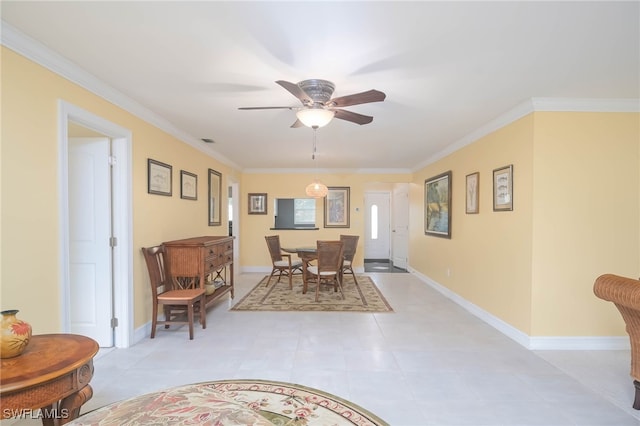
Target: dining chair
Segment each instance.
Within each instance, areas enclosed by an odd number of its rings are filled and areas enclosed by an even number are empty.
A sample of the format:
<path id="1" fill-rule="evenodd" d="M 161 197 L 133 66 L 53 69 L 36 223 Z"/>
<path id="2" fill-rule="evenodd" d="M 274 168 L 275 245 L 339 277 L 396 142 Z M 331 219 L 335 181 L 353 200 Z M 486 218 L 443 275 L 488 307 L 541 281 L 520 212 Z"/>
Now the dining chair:
<path id="1" fill-rule="evenodd" d="M 297 271 L 302 275 L 302 261 L 299 259 L 292 259 L 291 254 L 285 253 L 281 250 L 279 235 L 275 235 L 271 236 L 265 236 L 265 238 L 272 261 L 272 271 L 265 285 L 266 288 L 269 284 L 271 279 L 277 271 L 278 275 L 278 283 L 282 276 L 288 276 L 290 289 L 293 289 L 292 282 L 293 274 Z"/>
<path id="2" fill-rule="evenodd" d="M 334 286 L 335 293 L 339 290 L 344 300 L 344 294 L 342 289 L 341 272 L 344 259 L 344 245 L 342 241 L 331 241 L 317 240 L 317 258 L 316 265 L 307 266 L 307 272 L 309 276 L 308 282 L 310 280 L 316 282 L 316 290 L 315 301 L 319 302 L 319 290 L 321 285 L 326 284 L 330 284 Z"/>
<path id="3" fill-rule="evenodd" d="M 154 338 L 157 325 L 164 324 L 166 329 L 172 324 L 189 324 L 189 338 L 193 341 L 194 329 L 194 316 L 197 311 L 202 329 L 206 327 L 205 289 L 199 288 L 173 289 L 171 282 L 167 280 L 165 269 L 164 246 L 161 245 L 142 249 L 148 270 L 152 293 L 152 319 L 151 338 Z M 165 321 L 158 321 L 158 305 L 163 305 Z M 185 322 L 184 318 L 185 312 L 187 317 Z"/>
<path id="4" fill-rule="evenodd" d="M 359 235 L 340 235 L 340 241 L 342 241 L 344 245 L 344 260 L 342 268 L 342 274 L 346 273 L 350 273 L 353 277 L 356 284 L 358 284 L 357 279 L 355 273 L 353 269 L 353 261 L 356 252 L 359 239 Z"/>

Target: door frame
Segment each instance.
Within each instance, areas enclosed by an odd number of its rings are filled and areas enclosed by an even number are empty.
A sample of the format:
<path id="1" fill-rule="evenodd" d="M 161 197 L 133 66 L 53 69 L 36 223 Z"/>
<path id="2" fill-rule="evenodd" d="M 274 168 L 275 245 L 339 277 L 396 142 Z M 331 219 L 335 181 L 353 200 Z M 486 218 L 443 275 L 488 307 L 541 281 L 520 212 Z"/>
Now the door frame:
<path id="1" fill-rule="evenodd" d="M 58 100 L 58 133 L 59 231 L 60 273 L 59 280 L 61 327 L 63 332 L 70 332 L 70 306 L 69 235 L 68 152 L 68 122 L 71 121 L 102 134 L 112 139 L 112 155 L 117 159 L 112 168 L 112 193 L 113 201 L 112 208 L 113 234 L 118 242 L 113 251 L 113 295 L 114 317 L 118 319 L 118 325 L 115 329 L 114 338 L 115 348 L 126 348 L 130 346 L 134 335 L 133 326 L 133 256 L 132 181 L 132 131 L 119 126 L 63 100 Z"/>

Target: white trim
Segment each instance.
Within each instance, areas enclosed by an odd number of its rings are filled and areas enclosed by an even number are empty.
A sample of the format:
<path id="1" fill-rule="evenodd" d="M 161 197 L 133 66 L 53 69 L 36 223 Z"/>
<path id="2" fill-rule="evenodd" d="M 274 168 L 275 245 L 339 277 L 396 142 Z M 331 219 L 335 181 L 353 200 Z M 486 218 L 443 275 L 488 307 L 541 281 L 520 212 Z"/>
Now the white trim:
<path id="1" fill-rule="evenodd" d="M 408 271 L 413 274 L 428 285 L 494 328 L 529 350 L 621 350 L 630 348 L 629 338 L 614 336 L 595 337 L 585 336 L 530 336 L 526 334 L 497 317 L 470 302 L 428 277 L 409 267 Z"/>
<path id="2" fill-rule="evenodd" d="M 1 43 L 8 48 L 80 86 L 165 132 L 175 137 L 183 142 L 233 168 L 240 169 L 238 165 L 214 150 L 199 139 L 177 128 L 168 121 L 114 88 L 108 85 L 93 75 L 85 71 L 72 62 L 48 48 L 43 44 L 21 32 L 1 19 L 0 22 L 2 27 L 1 36 Z"/>
<path id="3" fill-rule="evenodd" d="M 69 259 L 68 186 L 68 121 L 73 121 L 113 139 L 113 149 L 117 160 L 113 169 L 114 177 L 113 194 L 114 234 L 118 240 L 118 244 L 114 251 L 114 314 L 119 322 L 115 335 L 115 346 L 121 348 L 129 347 L 132 343 L 133 323 L 133 263 L 132 259 L 133 235 L 132 208 L 132 132 L 65 101 L 58 100 L 58 122 L 59 126 L 58 143 L 59 149 L 58 156 L 59 192 L 60 196 L 59 213 L 60 255 L 59 259 L 60 271 L 60 289 L 61 323 L 63 331 L 68 332 L 70 328 L 69 305 L 70 292 L 69 285 Z"/>
<path id="4" fill-rule="evenodd" d="M 640 99 L 591 99 L 585 98 L 581 99 L 575 98 L 532 98 L 533 107 L 535 111 L 570 112 L 640 112 Z"/>
<path id="5" fill-rule="evenodd" d="M 533 112 L 539 111 L 556 112 L 640 112 L 640 99 L 603 99 L 559 98 L 531 98 L 508 111 L 459 140 L 449 145 L 442 150 L 428 158 L 411 170 L 415 172 L 449 155 L 491 133 Z"/>

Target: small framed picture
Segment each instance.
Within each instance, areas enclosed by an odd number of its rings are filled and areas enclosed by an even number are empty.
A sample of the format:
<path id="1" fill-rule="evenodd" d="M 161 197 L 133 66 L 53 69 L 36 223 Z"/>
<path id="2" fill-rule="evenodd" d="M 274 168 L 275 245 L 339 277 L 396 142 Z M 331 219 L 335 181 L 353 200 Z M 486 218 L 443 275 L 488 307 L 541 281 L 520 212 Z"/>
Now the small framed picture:
<path id="1" fill-rule="evenodd" d="M 350 228 L 350 187 L 328 187 L 328 193 L 324 199 L 324 228 Z"/>
<path id="2" fill-rule="evenodd" d="M 149 158 L 148 161 L 148 193 L 152 194 L 168 196 L 172 196 L 172 166 Z"/>
<path id="3" fill-rule="evenodd" d="M 493 170 L 493 211 L 513 211 L 513 165 L 509 165 L 504 167 Z"/>
<path id="4" fill-rule="evenodd" d="M 479 172 L 477 172 L 466 175 L 466 214 L 475 214 L 479 213 Z"/>
<path id="5" fill-rule="evenodd" d="M 181 198 L 189 200 L 197 200 L 197 175 L 183 170 L 181 170 L 180 181 L 181 179 Z"/>
<path id="6" fill-rule="evenodd" d="M 425 180 L 425 205 L 424 209 L 425 219 L 425 234 L 445 238 L 451 238 L 451 216 L 452 212 L 451 208 L 452 194 L 452 172 L 449 171 Z"/>
<path id="7" fill-rule="evenodd" d="M 248 193 L 248 214 L 256 214 L 267 215 L 267 193 Z"/>

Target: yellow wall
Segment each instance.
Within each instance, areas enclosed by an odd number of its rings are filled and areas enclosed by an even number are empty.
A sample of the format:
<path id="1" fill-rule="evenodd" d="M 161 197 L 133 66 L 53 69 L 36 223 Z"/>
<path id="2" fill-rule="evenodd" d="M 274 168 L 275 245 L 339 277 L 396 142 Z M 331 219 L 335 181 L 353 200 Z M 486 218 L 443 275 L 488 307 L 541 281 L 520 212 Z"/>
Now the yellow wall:
<path id="1" fill-rule="evenodd" d="M 272 265 L 263 236 L 279 234 L 282 247 L 296 247 L 314 245 L 317 239 L 338 239 L 340 234 L 352 234 L 360 236 L 354 264 L 356 268 L 363 267 L 364 237 L 364 191 L 383 188 L 390 191 L 393 183 L 408 183 L 412 177 L 408 174 L 331 174 L 327 175 L 317 174 L 253 174 L 245 173 L 242 178 L 241 200 L 246 203 L 241 207 L 240 217 L 241 221 L 241 255 L 240 262 L 243 267 L 262 267 Z M 350 228 L 324 228 L 324 205 L 322 200 L 316 201 L 316 225 L 319 230 L 270 230 L 274 225 L 273 207 L 275 198 L 306 198 L 305 186 L 317 178 L 328 187 L 350 187 Z M 248 215 L 246 204 L 249 193 L 268 193 L 268 215 Z"/>
<path id="2" fill-rule="evenodd" d="M 530 331 L 531 257 L 532 224 L 531 209 L 532 187 L 531 182 L 532 158 L 532 117 L 528 116 L 497 131 L 429 166 L 415 174 L 411 192 L 411 240 L 409 257 L 413 268 L 500 319 L 525 332 Z M 451 239 L 424 235 L 424 180 L 449 170 L 452 170 L 452 206 Z M 510 212 L 493 212 L 492 177 L 493 169 L 513 164 L 514 192 L 514 210 Z M 465 176 L 479 171 L 479 214 L 465 214 Z"/>
<path id="3" fill-rule="evenodd" d="M 638 278 L 640 271 L 640 114 L 634 113 L 536 112 L 498 130 L 416 173 L 413 182 L 411 196 L 411 229 L 410 260 L 413 268 L 529 336 L 592 336 L 625 335 L 623 321 L 614 306 L 595 297 L 592 290 L 594 279 L 605 272 Z M 453 212 L 451 240 L 427 236 L 417 230 L 425 225 L 423 219 L 424 179 L 449 170 L 453 172 Z M 510 212 L 492 212 L 492 169 L 509 164 L 514 166 L 514 210 Z M 465 174 L 480 171 L 480 214 L 465 215 L 464 185 Z"/>
<path id="4" fill-rule="evenodd" d="M 61 331 L 59 254 L 58 129 L 58 100 L 62 99 L 133 132 L 133 244 L 134 326 L 138 327 L 150 320 L 148 277 L 139 248 L 173 239 L 199 235 L 223 235 L 227 234 L 226 213 L 222 216 L 222 226 L 209 227 L 207 223 L 207 168 L 222 172 L 224 189 L 229 174 L 236 172 L 134 116 L 8 49 L 2 47 L 2 149 L 1 164 L 2 230 L 1 309 L 20 309 L 19 316 L 32 324 L 35 334 Z M 173 168 L 173 197 L 167 197 L 147 194 L 147 157 L 170 164 Z M 179 196 L 179 172 L 182 168 L 198 175 L 198 201 L 181 200 Z"/>
<path id="5" fill-rule="evenodd" d="M 631 113 L 606 113 L 568 112 L 560 113 L 538 112 L 535 116 L 534 171 L 534 212 L 532 320 L 532 336 L 577 336 L 625 334 L 620 315 L 613 305 L 595 297 L 592 290 L 594 281 L 602 273 L 611 273 L 638 278 L 639 272 L 640 199 L 639 195 L 640 163 L 640 115 Z"/>

